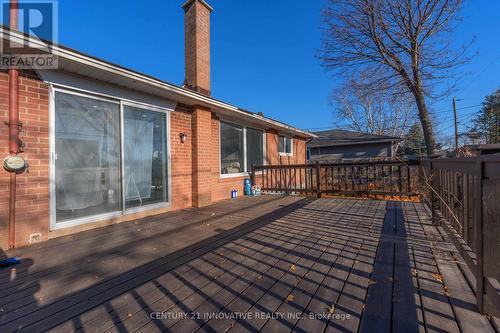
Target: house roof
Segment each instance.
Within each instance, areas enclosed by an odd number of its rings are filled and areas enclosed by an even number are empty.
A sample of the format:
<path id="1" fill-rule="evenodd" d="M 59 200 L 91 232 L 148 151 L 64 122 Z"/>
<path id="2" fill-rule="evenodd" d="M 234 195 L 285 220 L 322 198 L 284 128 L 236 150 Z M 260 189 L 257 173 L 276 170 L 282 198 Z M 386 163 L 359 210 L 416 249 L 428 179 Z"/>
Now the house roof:
<path id="1" fill-rule="evenodd" d="M 308 143 L 308 147 L 317 147 L 336 146 L 355 145 L 364 144 L 383 143 L 397 141 L 401 141 L 401 138 L 391 136 L 379 135 L 367 133 L 346 130 L 340 129 L 334 129 L 330 130 L 313 132 L 317 137 L 313 139 Z"/>
<path id="2" fill-rule="evenodd" d="M 286 123 L 264 116 L 258 113 L 251 112 L 214 98 L 137 71 L 118 65 L 64 46 L 46 41 L 42 41 L 19 31 L 12 30 L 0 24 L 0 43 L 7 38 L 13 45 L 31 45 L 35 48 L 42 48 L 47 45 L 51 45 L 51 53 L 57 57 L 59 70 L 83 77 L 98 80 L 107 84 L 114 85 L 151 95 L 172 100 L 187 105 L 200 105 L 208 108 L 220 115 L 241 120 L 249 123 L 274 129 L 282 132 L 313 139 L 315 135 L 286 124 Z"/>

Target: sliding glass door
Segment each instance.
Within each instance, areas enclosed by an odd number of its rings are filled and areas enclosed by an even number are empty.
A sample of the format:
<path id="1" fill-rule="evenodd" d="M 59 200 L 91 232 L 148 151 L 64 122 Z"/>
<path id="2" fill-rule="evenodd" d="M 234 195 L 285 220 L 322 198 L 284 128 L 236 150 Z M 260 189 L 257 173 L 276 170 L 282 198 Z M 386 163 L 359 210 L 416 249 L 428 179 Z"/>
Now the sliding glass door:
<path id="1" fill-rule="evenodd" d="M 167 195 L 167 168 L 166 123 L 166 114 L 130 106 L 124 106 L 124 163 L 125 209 L 156 203 L 165 202 Z"/>
<path id="2" fill-rule="evenodd" d="M 120 101 L 64 92 L 56 90 L 54 97 L 54 159 L 53 164 L 55 180 L 53 185 L 55 222 L 57 226 L 67 226 L 93 220 L 96 216 L 120 214 L 129 209 L 167 202 L 167 113 L 126 104 L 120 107 Z"/>
<path id="3" fill-rule="evenodd" d="M 56 221 L 63 221 L 121 210 L 120 157 L 120 104 L 112 102 L 75 95 L 56 92 L 55 101 L 55 169 Z"/>

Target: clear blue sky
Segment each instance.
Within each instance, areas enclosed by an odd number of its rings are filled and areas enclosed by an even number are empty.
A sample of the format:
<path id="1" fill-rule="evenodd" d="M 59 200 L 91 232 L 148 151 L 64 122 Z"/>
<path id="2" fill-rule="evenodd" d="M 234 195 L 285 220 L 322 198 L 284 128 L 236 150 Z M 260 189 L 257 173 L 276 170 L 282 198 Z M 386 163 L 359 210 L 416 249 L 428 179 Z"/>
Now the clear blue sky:
<path id="1" fill-rule="evenodd" d="M 212 86 L 213 96 L 246 109 L 279 119 L 301 128 L 316 128 L 334 125 L 331 107 L 328 103 L 328 95 L 338 82 L 335 77 L 324 72 L 315 56 L 321 42 L 321 21 L 320 12 L 326 0 L 307 1 L 303 0 L 207 0 L 215 8 L 212 17 Z M 182 84 L 184 76 L 183 23 L 182 0 L 121 1 L 117 0 L 59 0 L 59 43 L 104 59 L 157 77 L 175 84 Z M 474 47 L 480 54 L 464 69 L 456 96 L 463 100 L 458 103 L 459 108 L 480 104 L 485 95 L 500 87 L 500 50 L 498 13 L 500 13 L 500 0 L 469 1 L 463 11 L 464 20 L 455 34 L 456 44 L 466 43 L 476 35 Z M 451 98 L 435 102 L 432 106 L 439 120 L 438 133 L 452 133 Z M 477 111 L 478 107 L 459 110 L 459 117 L 464 125 L 469 121 L 471 112 Z"/>

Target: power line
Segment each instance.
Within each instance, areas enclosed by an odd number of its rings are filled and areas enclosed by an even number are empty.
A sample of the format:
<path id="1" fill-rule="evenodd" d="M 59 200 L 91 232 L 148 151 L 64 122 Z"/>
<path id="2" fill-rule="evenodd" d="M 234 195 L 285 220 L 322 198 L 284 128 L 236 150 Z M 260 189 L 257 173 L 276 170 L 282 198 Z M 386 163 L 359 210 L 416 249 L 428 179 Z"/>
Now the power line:
<path id="1" fill-rule="evenodd" d="M 473 108 L 482 106 L 482 104 L 477 104 L 479 105 L 474 105 L 463 107 L 457 108 L 457 111 L 460 110 Z M 453 110 L 440 110 L 442 111 L 438 111 L 430 112 L 433 114 L 438 114 L 451 112 Z"/>
<path id="2" fill-rule="evenodd" d="M 452 124 L 447 126 L 443 128 L 438 129 L 440 130 L 435 131 L 436 136 L 437 135 L 441 134 L 446 131 L 453 127 L 454 127 L 454 123 Z M 470 115 L 468 116 L 463 118 L 459 121 L 458 122 L 459 125 L 464 125 L 463 122 L 468 119 L 472 118 L 475 115 Z"/>
<path id="3" fill-rule="evenodd" d="M 443 124 L 447 122 L 449 117 L 453 111 L 451 109 L 449 110 L 443 110 L 431 112 L 432 115 L 444 115 L 445 117 L 443 121 Z M 459 124 L 464 120 L 468 119 L 474 116 L 480 110 L 473 110 L 468 112 L 459 114 L 460 117 L 462 117 L 462 121 L 458 121 Z M 331 126 L 322 126 L 324 127 L 319 127 L 305 128 L 304 130 L 309 132 L 314 131 L 318 131 L 330 129 L 333 127 Z M 459 110 L 472 109 L 470 108 L 482 107 L 482 104 L 478 104 L 474 105 L 471 105 L 458 108 L 457 107 L 457 111 Z M 451 124 L 453 125 L 447 127 L 447 128 L 444 129 L 450 128 L 455 125 Z"/>
<path id="4" fill-rule="evenodd" d="M 496 57 L 489 63 L 476 75 L 472 78 L 466 86 L 461 89 L 462 90 L 464 90 L 468 88 L 490 67 L 497 61 L 500 59 L 500 55 L 499 55 Z"/>
<path id="5" fill-rule="evenodd" d="M 439 115 L 435 115 L 435 119 L 438 121 L 444 122 L 446 120 L 453 114 L 453 111 L 451 109 L 448 113 L 440 114 Z M 459 118 L 467 117 L 470 116 L 474 116 L 478 114 L 478 112 L 470 112 L 468 113 L 460 113 L 458 114 Z"/>
<path id="6" fill-rule="evenodd" d="M 468 106 L 457 108 L 457 110 L 467 109 L 477 107 L 481 107 L 482 105 L 483 104 L 478 104 L 476 105 Z"/>

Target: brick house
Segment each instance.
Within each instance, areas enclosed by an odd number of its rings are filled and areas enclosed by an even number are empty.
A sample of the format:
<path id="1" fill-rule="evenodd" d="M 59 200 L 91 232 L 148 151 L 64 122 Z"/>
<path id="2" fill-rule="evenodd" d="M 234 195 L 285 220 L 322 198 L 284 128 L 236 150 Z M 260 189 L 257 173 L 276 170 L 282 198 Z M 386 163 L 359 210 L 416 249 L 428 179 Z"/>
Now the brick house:
<path id="1" fill-rule="evenodd" d="M 185 13 L 186 78 L 183 88 L 58 45 L 53 45 L 53 51 L 58 57 L 58 70 L 23 70 L 19 75 L 19 113 L 23 151 L 18 154 L 30 162 L 29 172 L 17 175 L 15 226 L 15 245 L 19 246 L 110 224 L 190 207 L 201 207 L 229 197 L 233 188 L 243 194 L 243 179 L 247 177 L 252 164 L 283 164 L 306 163 L 306 142 L 313 135 L 282 123 L 217 100 L 210 96 L 210 16 L 212 9 L 204 0 L 189 0 L 183 6 Z M 0 248 L 6 248 L 8 243 L 9 191 L 9 172 L 2 169 L 0 173 Z M 3 125 L 9 118 L 9 78 L 6 72 L 0 72 L 0 117 Z M 9 154 L 7 125 L 0 130 L 0 150 L 5 157 Z M 24 35 L 3 28 L 3 36 L 12 40 Z"/>

